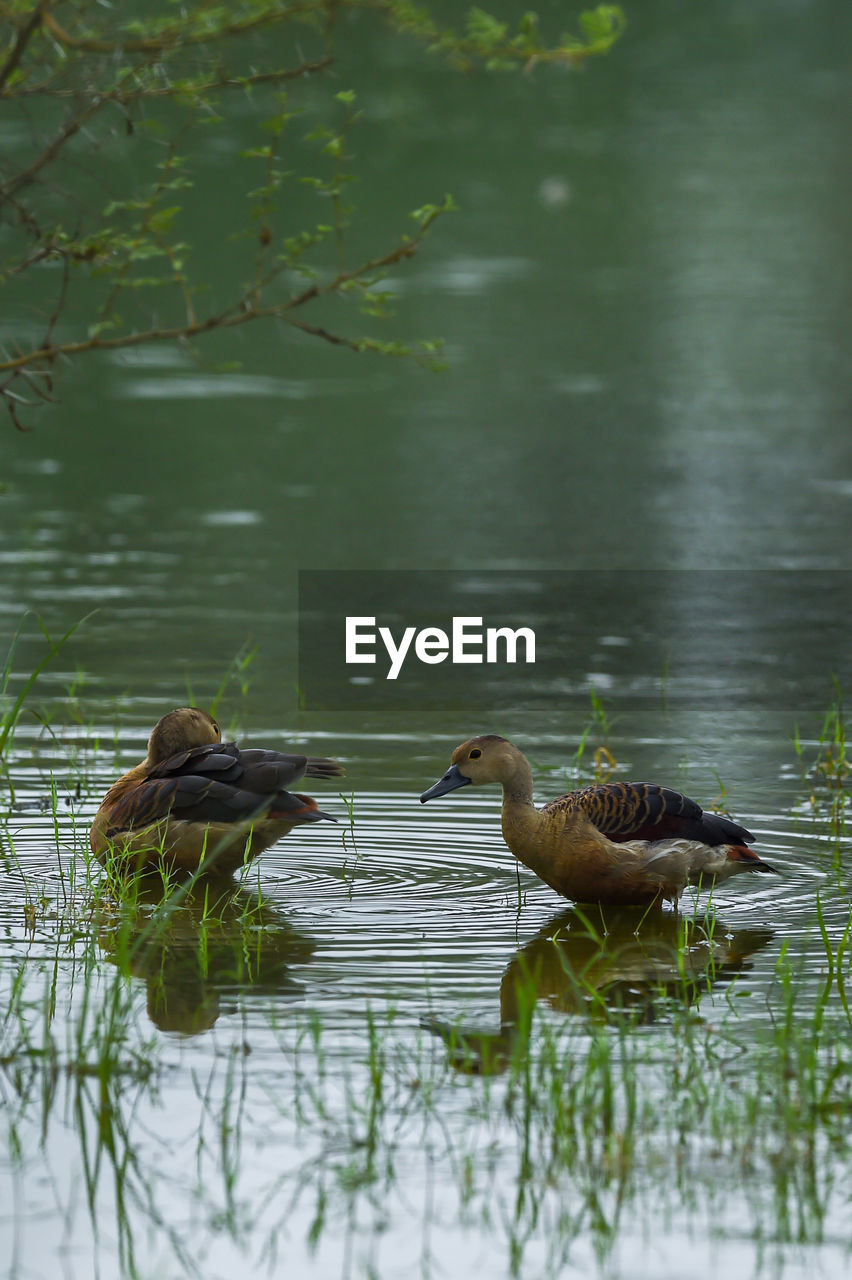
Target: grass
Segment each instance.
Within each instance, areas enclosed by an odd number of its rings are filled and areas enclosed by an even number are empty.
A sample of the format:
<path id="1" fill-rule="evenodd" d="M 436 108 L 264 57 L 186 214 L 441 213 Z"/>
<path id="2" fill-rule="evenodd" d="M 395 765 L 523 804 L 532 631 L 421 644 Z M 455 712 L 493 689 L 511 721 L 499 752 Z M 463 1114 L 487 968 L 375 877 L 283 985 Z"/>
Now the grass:
<path id="1" fill-rule="evenodd" d="M 16 696 L 12 697 L 10 690 L 13 676 L 14 659 L 24 624 L 28 615 L 24 616 L 10 643 L 5 663 L 0 678 L 0 760 L 6 756 L 27 699 L 44 670 L 52 663 L 75 632 L 94 614 L 90 613 L 71 627 L 57 640 L 53 640 L 42 620 L 38 617 L 38 623 L 47 644 L 47 651 L 24 679 Z"/>
<path id="2" fill-rule="evenodd" d="M 280 1066 L 271 1067 L 269 1047 L 257 1069 L 232 1037 L 233 1052 L 202 1056 L 192 1075 L 196 1095 L 194 1201 L 201 1206 L 205 1232 L 239 1241 L 262 1237 L 265 1251 L 280 1258 L 297 1222 L 308 1253 L 350 1218 L 379 1233 L 382 1217 L 404 1215 L 430 1167 L 441 1180 L 441 1215 L 453 1206 L 448 1230 L 497 1235 L 513 1275 L 523 1276 L 532 1256 L 536 1275 L 554 1275 L 590 1239 L 602 1260 L 650 1201 L 676 1218 L 685 1211 L 708 1230 L 715 1214 L 723 1222 L 732 1170 L 754 1234 L 771 1215 L 777 1240 L 819 1244 L 850 1149 L 852 1045 L 846 999 L 852 917 L 838 939 L 821 917 L 825 977 L 803 1002 L 809 978 L 782 947 L 761 1026 L 745 1025 L 737 1000 L 720 1001 L 718 964 L 680 965 L 687 939 L 673 939 L 668 983 L 656 976 L 637 1005 L 600 980 L 594 960 L 613 956 L 613 937 L 591 920 L 585 965 L 551 938 L 540 942 L 558 952 L 543 988 L 531 953 L 507 972 L 500 1001 L 506 1023 L 498 1074 L 459 1071 L 458 1046 L 412 1031 L 410 1019 L 393 1011 L 354 1010 L 343 1046 L 318 1011 L 276 1016 L 274 1002 L 266 1006 L 266 1027 L 249 1035 L 277 1043 Z M 100 903 L 96 927 L 74 959 L 60 957 L 70 921 L 57 928 L 58 954 L 48 966 L 19 963 L 5 1002 L 2 1069 L 17 1104 L 7 1140 L 24 1178 L 36 1129 L 46 1150 L 63 1115 L 72 1118 L 89 1215 L 96 1224 L 110 1202 L 117 1216 L 120 1274 L 136 1273 L 136 1240 L 155 1224 L 189 1274 L 195 1273 L 170 1211 L 170 1176 L 140 1156 L 137 1112 L 150 1116 L 170 1071 L 167 1045 L 149 1026 L 162 1010 L 156 993 L 170 990 L 202 1020 L 180 1026 L 184 1036 L 208 1030 L 220 1010 L 209 998 L 223 967 L 214 940 L 227 924 L 225 905 L 206 898 L 161 910 L 153 895 Z M 247 895 L 235 907 L 228 981 L 246 993 L 263 978 L 265 952 L 256 935 L 270 932 L 259 901 Z M 274 1149 L 285 1156 L 259 1203 L 252 1200 L 253 1162 L 274 1133 Z M 192 970 L 174 966 L 182 919 L 192 925 L 182 953 Z M 562 1003 L 573 1015 L 553 1007 L 554 974 L 563 976 Z M 698 952 L 712 934 L 702 927 L 691 940 Z M 286 1203 L 288 1228 L 272 1220 Z M 713 998 L 708 1019 L 700 1000 Z M 139 1001 L 146 990 L 148 1020 Z"/>
<path id="3" fill-rule="evenodd" d="M 466 1010 L 424 1009 L 429 983 L 441 992 L 444 976 L 412 934 L 411 963 L 424 966 L 420 989 L 397 1006 L 333 992 L 346 973 L 328 970 L 321 941 L 295 919 L 285 894 L 270 902 L 257 878 L 246 883 L 107 873 L 91 861 L 53 783 L 39 838 L 56 845 L 56 872 L 35 878 L 10 820 L 4 830 L 7 866 L 0 1014 L 0 1152 L 16 1214 L 10 1275 L 32 1274 L 29 1233 L 57 1216 L 87 1275 L 209 1274 L 250 1268 L 262 1275 L 288 1270 L 373 1277 L 452 1274 L 457 1256 L 481 1252 L 491 1273 L 527 1279 L 564 1275 L 566 1267 L 616 1274 L 619 1242 L 683 1231 L 699 1243 L 719 1235 L 739 1241 L 750 1273 L 776 1274 L 796 1248 L 812 1250 L 843 1236 L 852 1145 L 852 910 L 839 884 L 828 882 L 815 903 L 812 936 L 787 938 L 783 912 L 731 932 L 714 914 L 649 919 L 570 910 L 513 949 L 495 983 L 490 1022 L 473 1026 Z M 815 829 L 832 828 L 849 786 L 842 702 L 827 713 L 818 743 L 800 746 Z M 359 824 L 356 848 L 352 799 L 343 847 L 357 859 L 371 854 L 369 830 Z M 438 902 L 395 903 L 399 929 Z M 351 866 L 351 906 L 334 928 L 358 928 L 358 888 Z M 454 961 L 463 966 L 467 943 L 460 933 Z"/>
<path id="4" fill-rule="evenodd" d="M 822 718 L 822 724 L 816 740 L 816 755 L 811 761 L 807 760 L 807 748 L 801 737 L 798 723 L 794 727 L 792 741 L 795 752 L 804 767 L 803 782 L 810 785 L 812 803 L 817 804 L 817 789 L 822 786 L 835 790 L 843 790 L 852 768 L 847 753 L 847 734 L 843 692 L 836 678 L 833 683 L 834 694 Z"/>
<path id="5" fill-rule="evenodd" d="M 300 1167 L 300 1196 L 314 1190 L 316 1221 L 329 1218 L 336 1197 L 339 1213 L 352 1212 L 352 1200 L 396 1199 L 411 1120 L 418 1132 L 418 1147 L 452 1184 L 459 1217 L 469 1224 L 503 1234 L 510 1274 L 524 1275 L 526 1255 L 544 1250 L 548 1264 L 533 1274 L 558 1274 L 577 1246 L 592 1239 L 601 1258 L 614 1246 L 625 1223 L 654 1200 L 656 1221 L 662 1208 L 675 1217 L 686 1207 L 708 1230 L 715 1215 L 723 1223 L 732 1175 L 752 1233 L 764 1233 L 769 1210 L 777 1243 L 819 1244 L 833 1205 L 840 1165 L 850 1156 L 848 1074 L 852 1061 L 837 1018 L 822 1004 L 802 1019 L 794 968 L 786 955 L 778 963 L 774 992 L 778 1005 L 773 1030 L 744 1046 L 736 1013 L 711 1028 L 688 1007 L 671 1006 L 667 1019 L 650 1030 L 620 1017 L 604 1025 L 531 1017 L 505 1060 L 501 1080 L 457 1072 L 450 1057 L 434 1057 L 422 1043 L 414 1061 L 406 1031 L 368 1015 L 358 1067 L 348 1066 L 342 1094 L 329 1087 L 328 1067 L 298 1116 L 300 1128 L 338 1134 L 331 1147 L 349 1153 L 345 1164 Z M 315 1037 L 310 1048 L 319 1055 L 323 1037 Z"/>
<path id="6" fill-rule="evenodd" d="M 226 669 L 212 699 L 196 702 L 196 695 L 191 682 L 187 680 L 187 706 L 203 705 L 212 717 L 217 718 L 219 707 L 227 691 L 235 684 L 238 690 L 241 710 L 245 712 L 251 680 L 250 676 L 251 668 L 258 654 L 258 648 L 247 639 L 237 652 Z M 235 723 L 233 718 L 231 722 L 232 729 Z"/>
<path id="7" fill-rule="evenodd" d="M 619 766 L 608 744 L 613 725 L 603 700 L 593 687 L 590 690 L 591 714 L 581 733 L 571 766 L 573 773 L 578 779 L 591 774 L 590 780 L 596 783 L 607 782 Z M 597 741 L 592 751 L 592 760 L 591 771 L 583 764 L 591 743 Z"/>
<path id="8" fill-rule="evenodd" d="M 832 863 L 834 871 L 842 883 L 846 872 L 846 855 L 848 820 L 852 798 L 850 787 L 852 768 L 848 753 L 846 715 L 842 689 L 835 678 L 833 696 L 824 714 L 815 742 L 802 742 L 798 724 L 794 729 L 792 743 L 802 769 L 802 787 L 806 791 L 808 808 L 817 816 L 826 816 L 832 843 Z"/>
<path id="9" fill-rule="evenodd" d="M 346 808 L 347 824 L 341 831 L 341 836 L 344 858 L 341 873 L 342 878 L 350 884 L 350 895 L 354 888 L 359 858 L 359 853 L 355 831 L 355 806 L 356 800 L 354 792 L 347 795 L 341 792 L 339 796 Z M 352 863 L 350 869 L 349 862 L 350 851 L 352 855 Z"/>
<path id="10" fill-rule="evenodd" d="M 309 959 L 314 946 L 269 903 L 239 884 L 196 880 L 184 884 L 149 876 L 110 877 L 90 862 L 75 875 L 74 888 L 61 905 L 44 890 L 30 886 L 26 915 L 28 939 L 0 970 L 4 1014 L 0 1026 L 0 1065 L 4 1142 L 13 1179 L 23 1178 L 66 1127 L 74 1134 L 79 1185 L 96 1242 L 107 1223 L 114 1223 L 118 1275 L 137 1275 L 137 1231 L 157 1228 L 186 1275 L 199 1273 L 196 1260 L 159 1198 L 158 1174 L 139 1157 L 137 1112 L 155 1110 L 166 1070 L 166 1043 L 159 1032 L 190 1037 L 206 1032 L 219 1019 L 221 992 L 270 983 L 282 990 L 288 969 Z M 222 1170 L 239 1168 L 239 1124 L 231 1109 L 233 1098 L 229 1088 L 219 1113 Z M 73 1218 L 77 1194 L 72 1186 L 63 1213 Z M 35 943 L 39 959 L 30 958 Z"/>

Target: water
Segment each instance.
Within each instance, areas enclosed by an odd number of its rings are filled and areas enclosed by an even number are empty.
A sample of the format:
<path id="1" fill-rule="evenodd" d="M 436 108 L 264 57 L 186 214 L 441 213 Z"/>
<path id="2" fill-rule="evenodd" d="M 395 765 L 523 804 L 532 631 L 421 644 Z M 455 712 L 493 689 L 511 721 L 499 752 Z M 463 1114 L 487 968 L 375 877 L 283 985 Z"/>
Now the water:
<path id="1" fill-rule="evenodd" d="M 209 902 L 182 907 L 130 962 L 126 988 L 115 966 L 127 942 L 138 948 L 163 892 L 152 890 L 130 914 L 95 899 L 80 877 L 84 819 L 115 772 L 140 754 L 139 736 L 126 732 L 69 768 L 74 734 L 50 748 L 34 733 L 17 739 L 17 800 L 6 826 L 7 889 L 2 912 L 6 982 L 22 973 L 34 1046 L 40 1044 L 44 1002 L 51 1008 L 49 1071 L 37 1050 L 25 1054 L 7 1024 L 4 1095 L 24 1156 L 4 1161 L 11 1209 L 5 1227 L 16 1269 L 47 1274 L 58 1256 L 70 1275 L 96 1265 L 141 1274 L 240 1274 L 287 1265 L 309 1275 L 395 1275 L 480 1266 L 525 1275 L 584 1274 L 597 1254 L 606 1273 L 639 1276 L 673 1268 L 688 1237 L 697 1275 L 710 1275 L 721 1259 L 756 1268 L 765 1242 L 764 1272 L 798 1275 L 815 1250 L 830 1275 L 842 1250 L 843 1200 L 826 1193 L 805 1232 L 779 1219 L 778 1192 L 755 1149 L 746 1198 L 731 1203 L 716 1121 L 688 1118 L 690 1092 L 739 1080 L 786 1006 L 776 969 L 783 948 L 793 957 L 803 1025 L 826 976 L 825 951 L 814 919 L 814 894 L 821 893 L 826 928 L 836 948 L 849 921 L 846 877 L 837 878 L 838 846 L 791 770 L 781 769 L 760 807 L 736 805 L 781 875 L 733 881 L 709 907 L 705 895 L 682 905 L 689 939 L 678 944 L 677 918 L 668 912 L 659 925 L 609 912 L 604 951 L 590 941 L 583 921 L 529 872 L 518 872 L 499 835 L 497 794 L 465 792 L 421 809 L 415 790 L 439 772 L 447 753 L 402 735 L 363 734 L 340 743 L 343 758 L 400 774 L 382 789 L 356 786 L 353 828 L 340 799 L 322 799 L 342 820 L 288 837 L 259 860 L 243 886 L 214 887 Z M 612 1165 L 595 1172 L 606 1132 L 594 1118 L 604 1102 L 590 1083 L 591 1151 L 542 1181 L 525 1172 L 525 1131 L 517 1085 L 518 1022 L 532 997 L 535 1056 L 557 1037 L 560 1079 L 579 1081 L 602 1041 L 636 1059 L 640 1105 L 655 1114 L 621 1208 Z M 675 1106 L 686 1128 L 676 1185 L 671 1183 L 668 1078 L 684 1046 L 684 1029 L 710 1050 L 703 1086 L 687 1072 Z M 115 1080 L 101 1084 L 97 1016 L 118 984 L 124 995 Z M 617 759 L 664 757 L 686 745 L 614 735 L 609 741 Z M 548 1127 L 567 1115 L 541 1092 L 541 1160 L 548 1161 Z M 39 809 L 51 763 L 59 779 L 58 821 Z M 601 1016 L 606 1004 L 626 1007 L 626 1041 Z M 565 786 L 565 769 L 543 773 L 542 798 Z M 545 765 L 556 765 L 562 747 L 544 737 L 539 748 Z M 757 1120 L 754 1147 L 773 1146 L 773 1129 Z M 799 1190 L 790 1193 L 791 1214 L 811 1207 Z M 823 1166 L 838 1175 L 843 1146 Z M 23 910 L 22 885 L 34 907 L 31 924 Z M 68 928 L 68 898 L 76 902 L 75 928 Z"/>
<path id="2" fill-rule="evenodd" d="M 325 1277 L 491 1274 L 638 1277 L 711 1274 L 843 1275 L 848 1265 L 848 1027 L 835 983 L 814 1070 L 780 1071 L 787 954 L 796 996 L 791 1045 L 811 1027 L 829 971 L 814 902 L 844 972 L 849 840 L 829 819 L 829 793 L 810 773 L 825 710 L 848 669 L 848 551 L 852 486 L 844 332 L 848 178 L 841 98 L 844 13 L 830 3 L 741 6 L 731 0 L 691 13 L 658 0 L 629 15 L 630 33 L 610 58 L 576 75 L 457 76 L 380 31 L 355 30 L 339 77 L 365 102 L 353 254 L 392 242 L 408 209 L 451 189 L 462 211 L 440 223 L 397 285 L 397 332 L 446 336 L 449 370 L 441 376 L 253 326 L 204 351 L 243 364 L 218 380 L 180 351 L 152 349 L 73 365 L 59 381 L 60 401 L 25 437 L 7 430 L 0 511 L 0 627 L 8 640 L 24 618 L 10 688 L 14 695 L 46 647 L 34 610 L 56 638 L 92 611 L 31 693 L 11 751 L 1 842 L 0 967 L 7 1016 L 2 1061 L 4 1240 L 10 1275 L 294 1274 Z M 581 776 L 604 737 L 622 777 L 651 778 L 731 809 L 780 876 L 736 879 L 715 898 L 684 901 L 686 974 L 679 974 L 672 927 L 611 928 L 601 959 L 568 905 L 513 861 L 500 837 L 496 789 L 417 803 L 463 737 L 491 729 L 515 738 L 533 759 L 540 801 L 577 783 L 573 754 L 589 717 L 594 687 L 613 725 L 592 728 Z M 561 676 L 547 699 L 526 700 L 523 672 L 505 677 L 488 706 L 298 709 L 297 570 L 518 571 L 533 584 L 570 568 L 572 599 L 544 611 L 571 620 Z M 242 885 L 177 910 L 153 943 L 126 957 L 156 916 L 156 895 L 125 914 L 84 870 L 85 830 L 108 783 L 141 757 L 149 728 L 172 705 L 210 702 L 225 681 L 219 716 L 252 745 L 306 744 L 347 764 L 342 790 L 318 783 L 313 792 L 340 820 L 290 836 L 263 856 Z M 210 148 L 193 194 L 199 269 L 238 273 L 220 248 L 233 154 Z M 580 968 L 605 1004 L 625 999 L 635 1019 L 608 1022 L 571 976 Z M 118 1059 L 103 1073 L 104 1018 L 114 1008 Z M 532 1018 L 528 1070 L 510 1022 Z M 564 21 L 561 6 L 542 5 L 542 23 Z M 536 977 L 519 1007 L 516 980 Z"/>

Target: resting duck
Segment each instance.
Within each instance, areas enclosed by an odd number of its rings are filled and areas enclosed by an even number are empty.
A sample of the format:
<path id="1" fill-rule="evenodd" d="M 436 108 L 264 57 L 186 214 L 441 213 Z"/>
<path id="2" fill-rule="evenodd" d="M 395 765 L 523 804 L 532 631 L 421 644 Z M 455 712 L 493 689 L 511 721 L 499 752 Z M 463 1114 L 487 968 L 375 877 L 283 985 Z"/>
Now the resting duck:
<path id="1" fill-rule="evenodd" d="M 644 906 L 665 900 L 676 902 L 686 885 L 720 881 L 744 871 L 775 872 L 745 843 L 754 838 L 745 829 L 723 816 L 704 813 L 698 804 L 675 791 L 653 784 L 620 782 L 589 786 L 562 796 L 537 809 L 533 801 L 533 778 L 529 763 L 520 750 L 499 735 L 476 736 L 455 749 L 449 771 L 420 797 L 422 803 L 469 784 L 499 782 L 503 788 L 502 829 L 505 841 L 515 856 L 560 894 L 577 902 Z"/>
<path id="2" fill-rule="evenodd" d="M 216 872 L 229 873 L 262 852 L 298 824 L 333 818 L 319 810 L 313 798 L 286 790 L 299 777 L 334 778 L 345 772 L 335 761 L 260 749 L 241 750 L 234 742 L 222 744 L 219 726 L 207 713 L 196 708 L 177 708 L 163 717 L 151 732 L 146 759 L 119 779 L 107 793 L 94 819 L 89 836 L 92 853 L 104 862 L 115 856 L 129 857 L 135 866 L 166 866 L 192 871 L 207 861 Z"/>

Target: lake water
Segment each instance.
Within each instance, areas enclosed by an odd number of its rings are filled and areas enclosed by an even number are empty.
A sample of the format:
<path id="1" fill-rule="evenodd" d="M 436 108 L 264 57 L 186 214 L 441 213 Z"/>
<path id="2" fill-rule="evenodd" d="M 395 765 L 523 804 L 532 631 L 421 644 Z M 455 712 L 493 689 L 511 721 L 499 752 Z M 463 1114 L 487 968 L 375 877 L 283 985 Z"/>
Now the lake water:
<path id="1" fill-rule="evenodd" d="M 354 28 L 338 78 L 359 93 L 356 249 L 386 248 L 411 208 L 451 190 L 461 211 L 441 221 L 398 282 L 394 335 L 446 337 L 448 369 L 441 375 L 250 325 L 204 351 L 243 367 L 218 377 L 172 348 L 74 364 L 57 383 L 60 400 L 25 436 L 6 430 L 0 506 L 0 625 L 8 641 L 24 619 L 9 688 L 13 696 L 46 650 L 36 613 L 55 637 L 84 620 L 31 694 L 7 758 L 0 927 L 5 1018 L 0 1063 L 2 1250 L 12 1277 L 301 1275 L 306 1277 L 541 1276 L 843 1276 L 849 1267 L 850 1041 L 845 999 L 850 885 L 845 790 L 813 770 L 827 708 L 849 681 L 851 460 L 848 421 L 848 199 L 843 46 L 849 13 L 829 2 L 691 7 L 654 0 L 628 10 L 629 32 L 609 57 L 575 74 L 457 75 L 379 29 Z M 730 809 L 780 875 L 740 878 L 657 922 L 580 916 L 512 858 L 500 837 L 498 791 L 468 789 L 422 808 L 417 801 L 463 738 L 488 730 L 511 736 L 532 758 L 541 802 L 588 778 L 606 745 L 617 777 L 655 780 Z M 289 835 L 235 883 L 166 910 L 154 889 L 124 907 L 84 857 L 87 826 L 109 782 L 143 756 L 149 728 L 172 705 L 211 703 L 224 682 L 218 716 L 248 745 L 305 744 L 346 763 L 343 786 L 317 783 L 312 792 L 340 821 Z M 564 638 L 564 667 L 535 686 L 515 668 L 479 696 L 436 705 L 426 678 L 409 698 L 313 708 L 298 699 L 298 571 L 396 571 L 400 614 L 418 605 L 417 570 L 449 571 L 474 603 L 510 573 Z M 218 209 L 239 198 L 227 176 L 248 125 L 235 117 L 233 149 L 202 151 L 192 243 L 201 269 L 227 277 Z M 547 4 L 541 22 L 565 25 L 562 5 Z"/>

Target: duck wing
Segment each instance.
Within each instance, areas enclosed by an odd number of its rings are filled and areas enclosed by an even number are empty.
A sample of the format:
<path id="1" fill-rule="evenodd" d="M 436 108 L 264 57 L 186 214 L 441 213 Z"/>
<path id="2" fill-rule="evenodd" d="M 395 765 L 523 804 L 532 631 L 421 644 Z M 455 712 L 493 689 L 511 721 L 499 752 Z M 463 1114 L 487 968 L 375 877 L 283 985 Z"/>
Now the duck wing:
<path id="1" fill-rule="evenodd" d="M 300 820 L 312 816 L 322 817 L 313 800 L 287 791 L 288 786 L 301 776 L 337 777 L 344 771 L 335 761 L 258 749 L 241 751 L 235 743 L 215 743 L 180 752 L 159 763 L 141 779 L 111 798 L 109 833 L 146 826 L 171 816 L 187 821 L 206 823 L 236 822 L 262 815 L 273 818 Z"/>
<path id="2" fill-rule="evenodd" d="M 279 753 L 272 750 L 258 749 L 238 749 L 234 743 L 224 744 L 228 749 L 234 748 L 247 768 L 270 763 L 284 770 L 289 766 L 293 769 L 292 781 L 302 776 L 325 779 L 345 776 L 345 768 L 336 761 L 329 758 L 305 756 L 296 754 Z"/>
<path id="3" fill-rule="evenodd" d="M 714 846 L 726 844 L 743 845 L 754 838 L 744 827 L 721 815 L 705 813 L 696 802 L 674 790 L 654 784 L 644 783 L 617 782 L 589 786 L 567 794 L 544 806 L 544 812 L 558 808 L 568 811 L 581 811 L 595 827 L 615 843 L 638 840 L 655 841 L 671 838 L 683 838 Z"/>

